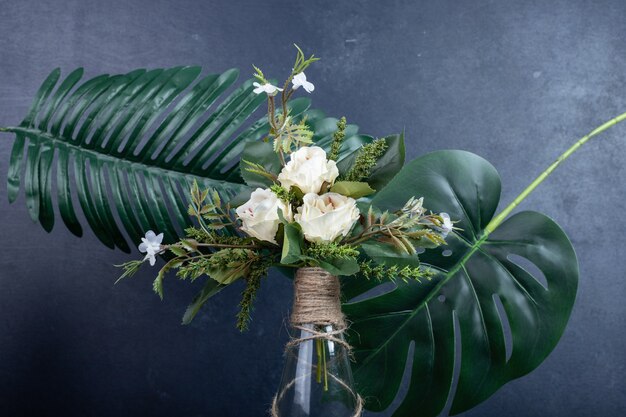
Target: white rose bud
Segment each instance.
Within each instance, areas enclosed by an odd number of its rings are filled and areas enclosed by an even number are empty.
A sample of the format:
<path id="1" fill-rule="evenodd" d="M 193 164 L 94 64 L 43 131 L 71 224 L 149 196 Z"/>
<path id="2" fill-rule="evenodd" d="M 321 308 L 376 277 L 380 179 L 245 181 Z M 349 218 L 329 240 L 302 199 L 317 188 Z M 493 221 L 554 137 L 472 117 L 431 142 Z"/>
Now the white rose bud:
<path id="1" fill-rule="evenodd" d="M 334 240 L 340 235 L 345 237 L 349 232 L 355 222 L 359 217 L 359 212 L 354 199 L 335 193 L 330 192 L 319 196 L 313 193 L 306 194 L 303 198 L 303 205 L 298 208 L 298 212 L 295 216 L 295 220 L 302 228 L 305 238 L 311 242 L 329 242 Z"/>
<path id="2" fill-rule="evenodd" d="M 303 147 L 291 154 L 290 160 L 279 174 L 278 179 L 282 186 L 289 190 L 292 186 L 296 186 L 304 193 L 319 193 L 323 183 L 325 182 L 332 185 L 339 174 L 335 161 L 329 161 L 326 157 L 326 153 L 322 148 L 315 146 Z"/>
<path id="3" fill-rule="evenodd" d="M 275 236 L 278 230 L 280 222 L 278 210 L 282 210 L 283 215 L 286 220 L 291 221 L 293 218 L 290 206 L 280 199 L 269 189 L 265 189 L 257 188 L 251 195 L 250 199 L 247 202 L 236 209 L 236 214 L 242 221 L 242 230 L 253 237 L 276 244 Z"/>

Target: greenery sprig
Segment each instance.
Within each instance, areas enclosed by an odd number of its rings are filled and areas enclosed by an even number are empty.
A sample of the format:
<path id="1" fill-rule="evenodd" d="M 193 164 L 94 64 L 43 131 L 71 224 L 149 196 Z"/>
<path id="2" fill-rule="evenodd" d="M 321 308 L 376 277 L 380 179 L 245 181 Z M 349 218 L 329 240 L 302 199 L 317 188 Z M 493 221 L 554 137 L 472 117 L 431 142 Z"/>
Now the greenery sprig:
<path id="1" fill-rule="evenodd" d="M 328 155 L 329 160 L 337 161 L 340 153 L 342 143 L 345 137 L 345 132 L 347 124 L 347 121 L 345 117 L 341 117 L 337 123 L 337 131 L 333 135 L 333 140 L 332 140 L 330 153 Z"/>
<path id="2" fill-rule="evenodd" d="M 374 209 L 370 206 L 367 214 L 363 219 L 363 226 L 362 231 L 346 241 L 348 244 L 355 245 L 371 240 L 375 240 L 389 244 L 396 248 L 401 252 L 411 255 L 416 255 L 416 247 L 430 248 L 445 244 L 445 237 L 452 229 L 439 214 L 427 213 L 423 206 L 423 199 L 416 199 L 412 197 L 401 210 L 394 213 L 386 211 L 378 216 L 374 213 Z"/>
<path id="3" fill-rule="evenodd" d="M 370 260 L 359 263 L 360 273 L 367 279 L 374 279 L 381 282 L 386 281 L 394 282 L 400 280 L 406 283 L 412 281 L 421 282 L 422 279 L 430 280 L 436 274 L 429 269 L 424 269 L 420 266 L 416 267 L 412 267 L 408 266 L 400 267 L 394 264 L 390 265 L 382 264 L 376 264 Z"/>
<path id="4" fill-rule="evenodd" d="M 323 243 L 316 243 L 311 245 L 307 248 L 306 255 L 309 257 L 322 260 L 327 259 L 348 259 L 352 258 L 356 259 L 359 255 L 359 251 L 353 246 L 345 244 L 340 244 L 333 242 L 325 242 Z"/>
<path id="5" fill-rule="evenodd" d="M 352 181 L 357 182 L 369 178 L 372 169 L 377 163 L 378 161 L 388 148 L 387 142 L 383 139 L 376 139 L 370 143 L 363 145 L 359 151 L 351 168 L 341 179 L 345 181 Z"/>
<path id="6" fill-rule="evenodd" d="M 251 314 L 253 307 L 253 303 L 256 297 L 257 292 L 260 287 L 262 279 L 267 276 L 269 269 L 276 260 L 270 257 L 265 257 L 250 265 L 249 271 L 246 277 L 244 277 L 246 284 L 239 305 L 240 310 L 237 315 L 237 328 L 241 331 L 247 330 L 251 319 Z"/>

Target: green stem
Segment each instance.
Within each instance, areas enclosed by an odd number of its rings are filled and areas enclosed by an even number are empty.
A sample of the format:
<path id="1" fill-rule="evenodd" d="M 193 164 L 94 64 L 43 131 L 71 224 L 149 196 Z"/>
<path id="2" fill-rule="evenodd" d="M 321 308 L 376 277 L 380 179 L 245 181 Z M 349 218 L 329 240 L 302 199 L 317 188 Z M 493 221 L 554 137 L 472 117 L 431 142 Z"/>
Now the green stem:
<path id="1" fill-rule="evenodd" d="M 495 230 L 521 202 L 529 196 L 535 188 L 539 185 L 564 161 L 576 151 L 591 138 L 603 132 L 613 126 L 625 120 L 626 120 L 626 112 L 614 118 L 591 131 L 590 133 L 583 137 L 561 155 L 543 172 L 514 199 L 513 202 L 492 219 L 490 223 L 485 227 L 483 236 L 487 236 Z"/>
<path id="2" fill-rule="evenodd" d="M 254 245 L 244 245 L 228 244 L 224 244 L 202 243 L 198 243 L 197 246 L 200 247 L 205 247 L 226 248 L 234 248 L 255 249 L 262 249 L 263 247 L 264 246 Z"/>
<path id="3" fill-rule="evenodd" d="M 316 379 L 317 383 L 321 383 L 321 369 L 322 363 L 321 352 L 322 346 L 321 339 L 316 339 L 317 362 L 316 377 Z"/>
<path id="4" fill-rule="evenodd" d="M 322 353 L 323 361 L 324 381 L 324 391 L 328 391 L 328 383 L 327 368 L 326 351 L 326 347 L 324 342 L 322 339 Z"/>

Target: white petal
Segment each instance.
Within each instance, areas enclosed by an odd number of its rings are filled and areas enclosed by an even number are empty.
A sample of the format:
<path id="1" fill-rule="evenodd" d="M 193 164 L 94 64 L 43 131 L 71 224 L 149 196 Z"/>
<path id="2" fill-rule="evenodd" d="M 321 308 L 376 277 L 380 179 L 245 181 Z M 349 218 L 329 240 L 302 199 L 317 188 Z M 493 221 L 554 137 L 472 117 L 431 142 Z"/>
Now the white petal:
<path id="1" fill-rule="evenodd" d="M 146 252 L 147 252 L 148 246 L 148 244 L 144 242 L 142 242 L 138 247 L 139 251 L 143 253 Z"/>
<path id="2" fill-rule="evenodd" d="M 302 72 L 295 75 L 292 80 L 294 90 L 300 87 L 301 86 L 309 93 L 310 93 L 314 90 L 314 86 L 311 82 L 307 81 L 306 75 Z"/>
<path id="3" fill-rule="evenodd" d="M 298 86 L 302 85 L 307 81 L 306 76 L 304 72 L 300 72 L 293 77 L 292 82 L 293 84 Z"/>
<path id="4" fill-rule="evenodd" d="M 277 91 L 283 91 L 283 89 L 279 88 L 278 87 L 271 84 L 267 84 L 263 87 L 265 87 L 265 91 L 269 94 L 272 94 L 276 92 Z"/>
<path id="5" fill-rule="evenodd" d="M 155 232 L 154 232 L 151 230 L 150 230 L 146 232 L 145 237 L 148 241 L 153 241 L 153 240 L 156 236 Z"/>
<path id="6" fill-rule="evenodd" d="M 161 244 L 163 240 L 164 236 L 164 233 L 160 233 L 160 234 L 156 236 L 156 238 L 152 241 L 155 243 Z"/>
<path id="7" fill-rule="evenodd" d="M 150 265 L 153 266 L 154 266 L 156 262 L 156 258 L 155 258 L 154 254 L 149 253 L 147 254 L 146 254 L 143 260 L 144 262 L 147 260 L 149 260 Z"/>

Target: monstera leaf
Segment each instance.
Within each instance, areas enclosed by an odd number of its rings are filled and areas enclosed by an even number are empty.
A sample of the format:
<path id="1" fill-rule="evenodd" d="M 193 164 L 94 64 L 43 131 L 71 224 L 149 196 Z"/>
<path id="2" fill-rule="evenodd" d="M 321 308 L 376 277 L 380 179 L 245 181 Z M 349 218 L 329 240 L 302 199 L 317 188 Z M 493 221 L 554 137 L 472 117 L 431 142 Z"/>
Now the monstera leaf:
<path id="1" fill-rule="evenodd" d="M 52 195 L 55 191 L 59 214 L 71 233 L 81 237 L 83 230 L 76 214 L 73 196 L 79 203 L 89 225 L 99 239 L 110 248 L 117 247 L 128 252 L 130 248 L 120 228 L 119 222 L 134 243 L 149 229 L 164 232 L 166 241 L 172 242 L 191 221 L 187 214 L 188 192 L 194 180 L 203 188 L 215 188 L 225 202 L 245 189 L 238 165 L 239 156 L 247 143 L 262 139 L 268 132 L 267 116 L 247 122 L 266 99 L 265 95 L 253 94 L 252 80 L 246 81 L 232 92 L 226 93 L 239 76 L 234 68 L 221 74 L 209 74 L 195 82 L 202 69 L 198 67 L 177 67 L 168 69 L 137 70 L 121 75 L 101 75 L 79 84 L 84 70 L 77 69 L 60 82 L 60 70 L 53 71 L 41 86 L 26 117 L 19 126 L 0 129 L 16 135 L 10 161 L 8 177 L 8 195 L 11 202 L 15 201 L 22 183 L 30 216 L 48 231 L 53 229 L 55 218 Z M 323 146 L 329 146 L 337 121 L 316 110 L 308 110 L 308 99 L 291 100 L 291 114 L 306 116 L 315 133 L 314 139 Z M 350 124 L 346 130 L 346 145 L 342 153 L 343 158 L 371 137 L 357 135 L 357 127 Z"/>
<path id="2" fill-rule="evenodd" d="M 397 396 L 406 367 L 409 375 L 409 389 L 393 415 L 401 417 L 438 416 L 450 400 L 451 414 L 458 414 L 482 402 L 504 384 L 535 369 L 555 347 L 567 323 L 576 294 L 578 271 L 575 253 L 566 235 L 555 222 L 540 213 L 524 212 L 514 215 L 487 237 L 483 231 L 497 208 L 500 196 L 500 179 L 495 169 L 484 159 L 464 151 L 441 151 L 424 156 L 409 163 L 373 200 L 373 204 L 382 209 L 398 210 L 410 196 L 423 196 L 426 207 L 436 212 L 447 211 L 461 230 L 450 234 L 447 247 L 425 251 L 421 256 L 422 262 L 438 272 L 431 282 L 399 284 L 386 292 L 368 297 L 367 291 L 375 284 L 356 279 L 345 280 L 343 288 L 346 296 L 359 298 L 343 305 L 351 324 L 350 342 L 355 348 L 354 374 L 360 394 L 367 399 L 367 409 L 379 411 L 387 408 Z"/>

